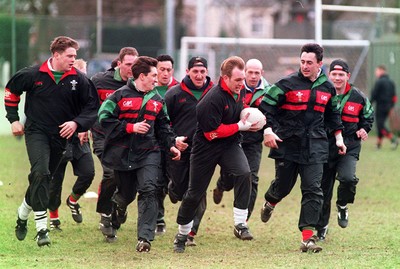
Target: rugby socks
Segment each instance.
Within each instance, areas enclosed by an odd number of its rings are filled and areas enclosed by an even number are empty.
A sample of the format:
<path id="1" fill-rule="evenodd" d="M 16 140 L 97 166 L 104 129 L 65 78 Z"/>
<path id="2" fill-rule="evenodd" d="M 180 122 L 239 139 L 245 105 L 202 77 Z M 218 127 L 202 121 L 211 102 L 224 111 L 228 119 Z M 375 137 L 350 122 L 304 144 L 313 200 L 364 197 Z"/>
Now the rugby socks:
<path id="1" fill-rule="evenodd" d="M 312 231 L 314 230 L 308 229 L 304 229 L 302 230 L 302 234 L 303 242 L 305 242 L 306 241 L 312 237 L 314 232 Z"/>
<path id="2" fill-rule="evenodd" d="M 23 220 L 27 220 L 31 211 L 32 211 L 32 207 L 28 205 L 25 199 L 25 197 L 22 203 L 18 209 L 18 215 L 19 219 Z"/>
<path id="3" fill-rule="evenodd" d="M 50 219 L 50 220 L 59 219 L 58 209 L 57 209 L 53 211 L 49 211 Z"/>
<path id="4" fill-rule="evenodd" d="M 34 211 L 34 218 L 36 226 L 36 230 L 39 231 L 43 229 L 47 229 L 47 211 Z"/>
<path id="5" fill-rule="evenodd" d="M 76 204 L 79 199 L 81 196 L 81 195 L 73 193 L 72 191 L 69 197 L 69 201 L 73 204 Z"/>
<path id="6" fill-rule="evenodd" d="M 246 221 L 248 213 L 248 209 L 240 209 L 235 207 L 233 208 L 234 218 L 234 222 L 235 226 L 242 223 L 242 224 L 246 224 Z"/>
<path id="7" fill-rule="evenodd" d="M 187 224 L 183 225 L 178 224 L 178 233 L 184 235 L 188 235 L 191 230 L 191 229 L 193 225 L 193 220 Z"/>
<path id="8" fill-rule="evenodd" d="M 196 231 L 195 233 L 192 229 L 192 231 L 190 231 L 188 235 L 192 237 L 194 237 L 196 235 Z"/>

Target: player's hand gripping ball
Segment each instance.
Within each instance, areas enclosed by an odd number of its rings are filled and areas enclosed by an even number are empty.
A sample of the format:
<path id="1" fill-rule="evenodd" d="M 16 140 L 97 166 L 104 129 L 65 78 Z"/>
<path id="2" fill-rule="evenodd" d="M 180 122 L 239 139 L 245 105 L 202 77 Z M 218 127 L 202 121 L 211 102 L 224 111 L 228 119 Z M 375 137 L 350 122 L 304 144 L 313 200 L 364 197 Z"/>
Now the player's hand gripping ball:
<path id="1" fill-rule="evenodd" d="M 252 123 L 256 123 L 257 121 L 257 129 L 259 130 L 263 128 L 266 123 L 266 118 L 264 114 L 257 108 L 253 107 L 247 107 L 249 108 L 245 108 L 241 111 L 240 118 L 243 119 L 249 112 L 250 114 L 247 120 L 248 121 Z"/>

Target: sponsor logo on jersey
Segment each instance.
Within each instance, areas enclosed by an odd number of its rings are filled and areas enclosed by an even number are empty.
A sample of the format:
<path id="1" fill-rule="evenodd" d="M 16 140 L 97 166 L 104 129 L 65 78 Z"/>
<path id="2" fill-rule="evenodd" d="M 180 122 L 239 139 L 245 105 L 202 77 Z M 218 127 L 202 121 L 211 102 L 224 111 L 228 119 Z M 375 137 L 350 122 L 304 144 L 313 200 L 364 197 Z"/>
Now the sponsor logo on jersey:
<path id="1" fill-rule="evenodd" d="M 123 103 L 123 107 L 132 107 L 132 103 L 133 104 L 131 100 L 127 100 L 129 101 L 124 101 Z"/>
<path id="2" fill-rule="evenodd" d="M 74 91 L 76 90 L 76 86 L 78 83 L 75 79 L 70 82 L 72 86 L 71 90 Z"/>
<path id="3" fill-rule="evenodd" d="M 298 102 L 302 102 L 302 98 L 303 94 L 302 92 L 297 92 L 296 95 L 298 98 Z"/>
<path id="4" fill-rule="evenodd" d="M 216 139 L 218 136 L 216 132 L 212 132 L 214 133 L 210 133 L 210 136 L 211 140 L 214 139 Z"/>
<path id="5" fill-rule="evenodd" d="M 155 101 L 153 102 L 154 108 L 154 112 L 157 112 L 157 108 L 159 104 L 159 103 Z"/>

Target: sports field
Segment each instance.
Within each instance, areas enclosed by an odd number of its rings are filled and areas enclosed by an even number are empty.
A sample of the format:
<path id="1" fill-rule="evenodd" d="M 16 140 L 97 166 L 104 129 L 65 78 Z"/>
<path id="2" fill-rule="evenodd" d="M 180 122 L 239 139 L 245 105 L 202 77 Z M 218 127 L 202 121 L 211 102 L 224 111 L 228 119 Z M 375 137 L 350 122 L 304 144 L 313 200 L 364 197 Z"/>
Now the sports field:
<path id="1" fill-rule="evenodd" d="M 358 168 L 359 185 L 356 203 L 350 206 L 349 226 L 345 229 L 339 228 L 333 209 L 330 229 L 327 239 L 322 245 L 324 249 L 320 254 L 302 253 L 298 250 L 302 234 L 296 229 L 300 206 L 300 193 L 298 184 L 292 193 L 276 207 L 271 219 L 267 224 L 262 223 L 259 216 L 259 211 L 263 201 L 263 195 L 273 176 L 273 162 L 268 158 L 265 149 L 260 174 L 260 190 L 254 214 L 250 220 L 249 225 L 255 239 L 247 242 L 236 239 L 233 234 L 232 192 L 226 193 L 221 205 L 215 205 L 212 200 L 213 181 L 208 192 L 208 207 L 196 239 L 198 246 L 188 248 L 184 254 L 177 254 L 172 252 L 172 242 L 177 229 L 175 219 L 178 207 L 166 200 L 167 233 L 153 241 L 150 253 L 139 253 L 135 252 L 137 207 L 135 202 L 129 206 L 128 222 L 119 230 L 117 243 L 112 244 L 106 243 L 98 229 L 99 216 L 95 212 L 95 199 L 80 199 L 84 220 L 82 224 L 73 223 L 68 207 L 63 203 L 60 210 L 63 232 L 50 232 L 52 243 L 51 247 L 38 248 L 34 239 L 36 234 L 32 215 L 28 222 L 29 230 L 25 241 L 18 241 L 14 234 L 16 210 L 22 200 L 27 184 L 27 177 L 29 166 L 23 140 L 17 140 L 10 136 L 0 136 L 0 180 L 3 184 L 0 188 L 0 268 L 191 268 L 400 268 L 400 149 L 392 152 L 386 140 L 382 150 L 376 151 L 374 145 L 376 137 L 371 137 L 364 145 Z M 63 192 L 65 197 L 70 190 L 74 179 L 69 166 Z M 97 171 L 95 180 L 89 191 L 96 191 L 101 175 L 99 164 L 96 159 Z"/>

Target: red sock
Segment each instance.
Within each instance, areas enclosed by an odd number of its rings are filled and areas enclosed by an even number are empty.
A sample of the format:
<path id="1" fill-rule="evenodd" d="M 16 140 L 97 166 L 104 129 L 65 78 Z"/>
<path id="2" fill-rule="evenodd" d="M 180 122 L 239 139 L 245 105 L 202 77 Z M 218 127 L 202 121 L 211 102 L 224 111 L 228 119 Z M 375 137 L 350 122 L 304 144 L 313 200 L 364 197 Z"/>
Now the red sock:
<path id="1" fill-rule="evenodd" d="M 270 205 L 274 207 L 278 204 L 277 203 L 273 203 L 269 202 Z"/>
<path id="2" fill-rule="evenodd" d="M 313 236 L 313 230 L 305 229 L 303 230 L 302 231 L 302 235 L 303 241 L 305 241 L 309 239 Z"/>
<path id="3" fill-rule="evenodd" d="M 98 193 L 97 191 L 98 196 L 100 196 L 102 184 L 101 185 L 101 181 L 98 187 Z"/>
<path id="4" fill-rule="evenodd" d="M 190 231 L 188 235 L 194 237 L 196 234 L 194 231 Z"/>
<path id="5" fill-rule="evenodd" d="M 71 193 L 69 197 L 70 202 L 74 203 L 78 203 L 77 202 L 79 199 L 80 197 L 81 196 L 73 193 Z"/>
<path id="6" fill-rule="evenodd" d="M 51 211 L 49 212 L 50 218 L 51 219 L 58 219 L 59 218 L 58 209 L 54 210 L 56 211 Z"/>

